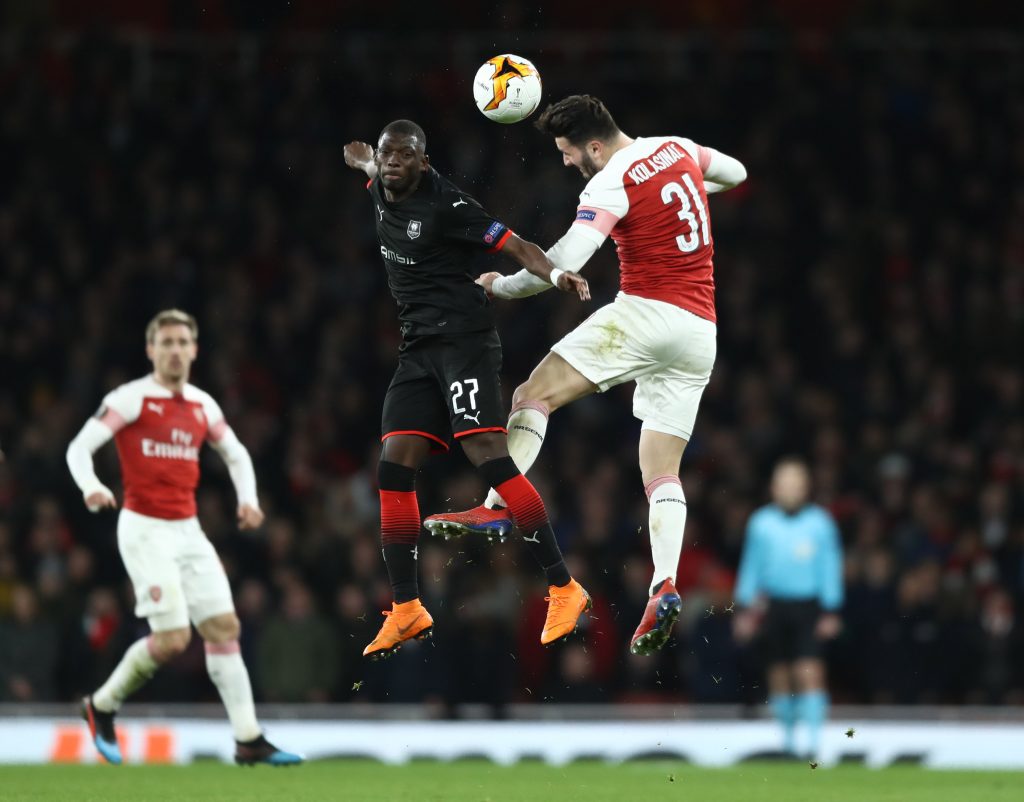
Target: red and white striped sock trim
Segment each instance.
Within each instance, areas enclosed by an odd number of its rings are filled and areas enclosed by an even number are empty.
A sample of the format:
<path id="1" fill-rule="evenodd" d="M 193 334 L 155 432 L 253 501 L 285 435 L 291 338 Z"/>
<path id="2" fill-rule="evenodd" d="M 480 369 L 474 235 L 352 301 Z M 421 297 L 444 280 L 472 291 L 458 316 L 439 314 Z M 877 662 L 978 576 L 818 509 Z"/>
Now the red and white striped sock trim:
<path id="1" fill-rule="evenodd" d="M 523 401 L 513 405 L 510 411 L 510 415 L 523 409 L 532 409 L 540 413 L 546 418 L 548 418 L 550 414 L 549 408 L 544 403 L 533 401 Z"/>
<path id="2" fill-rule="evenodd" d="M 659 487 L 665 484 L 675 484 L 681 486 L 681 481 L 677 475 L 667 475 L 658 477 L 645 485 L 645 492 L 649 501 L 654 491 Z"/>
<path id="3" fill-rule="evenodd" d="M 205 644 L 205 650 L 207 655 L 227 655 L 240 653 L 240 645 L 238 640 L 216 643 L 207 641 Z"/>

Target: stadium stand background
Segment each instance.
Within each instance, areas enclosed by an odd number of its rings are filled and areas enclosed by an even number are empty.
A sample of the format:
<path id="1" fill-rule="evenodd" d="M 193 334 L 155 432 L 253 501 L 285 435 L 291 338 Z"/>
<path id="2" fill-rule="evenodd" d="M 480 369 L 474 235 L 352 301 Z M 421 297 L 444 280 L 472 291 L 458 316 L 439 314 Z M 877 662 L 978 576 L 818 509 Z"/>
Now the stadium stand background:
<path id="1" fill-rule="evenodd" d="M 699 3 L 671 13 L 641 2 L 597 22 L 571 11 L 503 12 L 499 25 L 469 3 L 350 12 L 309 0 L 280 11 L 274 3 L 120 3 L 7 4 L 0 62 L 0 444 L 0 701 L 66 701 L 95 686 L 141 630 L 116 550 L 114 515 L 88 515 L 63 463 L 65 445 L 111 386 L 144 373 L 143 327 L 155 310 L 176 304 L 197 314 L 202 328 L 194 381 L 215 395 L 253 456 L 269 521 L 258 537 L 234 531 L 231 485 L 217 457 L 205 459 L 200 518 L 230 571 L 243 624 L 243 647 L 261 701 L 429 702 L 441 715 L 458 703 L 653 701 L 761 702 L 758 657 L 731 644 L 727 609 L 746 515 L 764 500 L 768 469 L 780 454 L 803 453 L 812 463 L 819 498 L 841 523 L 846 554 L 845 632 L 828 653 L 837 702 L 1003 704 L 1024 702 L 1024 138 L 1024 38 L 982 24 L 996 4 L 978 3 L 971 21 L 928 3 Z M 680 581 L 687 604 L 676 647 L 651 660 L 630 657 L 626 646 L 646 599 L 649 560 L 629 387 L 557 412 L 535 474 L 575 573 L 595 595 L 595 610 L 580 638 L 550 651 L 538 647 L 544 587 L 522 547 L 423 541 L 420 562 L 425 600 L 437 619 L 437 638 L 386 663 L 364 666 L 359 657 L 389 596 L 378 546 L 375 479 L 381 401 L 395 361 L 398 331 L 361 179 L 342 164 L 341 145 L 352 139 L 372 140 L 389 119 L 410 116 L 424 125 L 433 162 L 523 235 L 547 246 L 569 223 L 581 182 L 531 127 L 488 124 L 471 106 L 468 82 L 480 61 L 502 51 L 522 52 L 541 66 L 548 101 L 578 90 L 599 93 L 628 134 L 680 133 L 738 156 L 749 168 L 748 184 L 712 200 L 720 321 L 719 359 L 682 472 L 690 510 Z M 498 306 L 507 393 L 589 308 L 554 293 Z M 429 463 L 418 485 L 424 513 L 472 504 L 484 490 L 459 453 Z M 196 643 L 137 696 L 140 701 L 215 699 Z M 599 305 L 616 291 L 615 257 L 608 245 L 586 270 Z M 118 475 L 113 448 L 98 457 L 101 476 Z M 479 270 L 509 267 L 483 258 Z"/>

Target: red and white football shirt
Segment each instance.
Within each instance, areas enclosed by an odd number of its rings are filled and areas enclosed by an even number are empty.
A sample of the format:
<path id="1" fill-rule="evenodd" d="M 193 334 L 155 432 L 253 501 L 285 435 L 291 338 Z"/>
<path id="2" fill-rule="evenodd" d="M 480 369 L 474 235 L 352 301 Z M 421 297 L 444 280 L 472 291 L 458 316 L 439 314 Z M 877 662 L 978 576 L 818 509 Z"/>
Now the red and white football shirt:
<path id="1" fill-rule="evenodd" d="M 582 227 L 603 239 L 610 235 L 616 244 L 621 268 L 620 289 L 627 294 L 671 303 L 713 322 L 716 318 L 714 301 L 713 246 L 710 217 L 703 175 L 710 161 L 712 152 L 685 138 L 668 136 L 639 138 L 614 154 L 604 168 L 591 178 L 581 195 L 574 225 Z"/>
<path id="2" fill-rule="evenodd" d="M 102 402 L 97 418 L 112 430 L 119 455 L 125 496 L 124 508 L 146 516 L 171 520 L 191 518 L 196 515 L 195 491 L 200 478 L 199 452 L 206 439 L 219 440 L 228 428 L 220 407 L 210 395 L 188 383 L 181 394 L 176 394 L 161 385 L 151 375 L 122 385 L 109 393 Z"/>

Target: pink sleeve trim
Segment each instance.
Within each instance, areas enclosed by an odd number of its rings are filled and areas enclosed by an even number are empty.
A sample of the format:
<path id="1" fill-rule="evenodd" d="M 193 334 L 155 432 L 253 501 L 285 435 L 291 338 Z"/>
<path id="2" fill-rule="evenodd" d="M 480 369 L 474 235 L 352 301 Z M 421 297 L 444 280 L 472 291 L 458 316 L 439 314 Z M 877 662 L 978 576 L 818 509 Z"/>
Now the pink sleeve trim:
<path id="1" fill-rule="evenodd" d="M 240 652 L 240 645 L 238 640 L 229 641 L 221 643 L 205 642 L 205 650 L 207 654 L 216 655 L 226 655 L 235 654 Z"/>
<path id="2" fill-rule="evenodd" d="M 532 409 L 539 412 L 546 418 L 548 418 L 550 414 L 549 408 L 544 404 L 540 402 L 528 401 L 523 401 L 513 405 L 510 411 L 510 415 L 522 409 Z"/>
<path id="3" fill-rule="evenodd" d="M 619 217 L 606 210 L 581 205 L 577 209 L 577 215 L 574 223 L 595 229 L 604 236 L 608 236 L 619 220 Z"/>
<path id="4" fill-rule="evenodd" d="M 667 475 L 654 479 L 645 486 L 645 492 L 649 501 L 654 491 L 659 487 L 665 484 L 675 484 L 681 486 L 681 482 L 678 476 L 674 475 Z"/>
<path id="5" fill-rule="evenodd" d="M 209 438 L 214 442 L 219 442 L 225 435 L 228 429 L 228 426 L 225 419 L 221 418 L 217 423 L 209 427 Z"/>
<path id="6" fill-rule="evenodd" d="M 698 164 L 702 173 L 706 173 L 709 167 L 714 151 L 711 149 L 695 143 L 698 151 Z"/>
<path id="7" fill-rule="evenodd" d="M 108 407 L 103 414 L 98 420 L 109 428 L 115 434 L 127 425 L 127 421 L 116 411 Z"/>

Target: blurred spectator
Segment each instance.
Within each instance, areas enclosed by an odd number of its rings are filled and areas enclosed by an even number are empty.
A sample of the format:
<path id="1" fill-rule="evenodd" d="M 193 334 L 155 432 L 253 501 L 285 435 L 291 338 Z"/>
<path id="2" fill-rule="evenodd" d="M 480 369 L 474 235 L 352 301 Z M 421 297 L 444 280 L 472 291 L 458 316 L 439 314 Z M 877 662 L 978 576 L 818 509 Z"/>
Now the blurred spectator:
<path id="1" fill-rule="evenodd" d="M 263 698 L 272 702 L 323 702 L 330 699 L 338 671 L 338 651 L 333 632 L 326 620 L 317 612 L 312 595 L 307 587 L 295 581 L 284 590 L 281 613 L 268 620 L 261 637 L 257 661 Z"/>
<path id="2" fill-rule="evenodd" d="M 38 601 L 33 590 L 26 585 L 18 585 L 13 591 L 11 615 L 8 619 L 0 622 L 0 643 L 3 647 L 0 651 L 0 700 L 24 702 L 44 701 L 54 698 L 55 680 L 59 644 L 57 628 L 49 621 L 41 618 Z"/>

